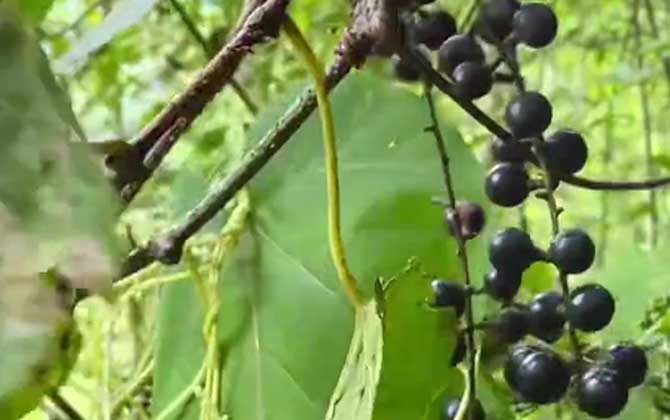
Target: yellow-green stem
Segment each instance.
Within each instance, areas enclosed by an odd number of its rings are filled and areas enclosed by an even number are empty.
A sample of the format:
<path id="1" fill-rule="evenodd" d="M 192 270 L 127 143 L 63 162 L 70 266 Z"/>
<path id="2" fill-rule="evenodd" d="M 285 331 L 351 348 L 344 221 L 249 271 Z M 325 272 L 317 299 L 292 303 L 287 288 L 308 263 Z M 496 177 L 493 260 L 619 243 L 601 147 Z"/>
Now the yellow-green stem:
<path id="1" fill-rule="evenodd" d="M 340 196 L 338 172 L 338 162 L 335 137 L 335 130 L 331 104 L 327 93 L 324 68 L 292 19 L 287 16 L 283 28 L 288 38 L 298 54 L 302 57 L 314 81 L 316 94 L 322 123 L 326 169 L 328 200 L 328 218 L 329 240 L 331 255 L 340 280 L 351 303 L 356 309 L 362 305 L 362 300 L 357 287 L 357 283 L 346 262 L 346 255 L 341 234 L 340 209 Z"/>

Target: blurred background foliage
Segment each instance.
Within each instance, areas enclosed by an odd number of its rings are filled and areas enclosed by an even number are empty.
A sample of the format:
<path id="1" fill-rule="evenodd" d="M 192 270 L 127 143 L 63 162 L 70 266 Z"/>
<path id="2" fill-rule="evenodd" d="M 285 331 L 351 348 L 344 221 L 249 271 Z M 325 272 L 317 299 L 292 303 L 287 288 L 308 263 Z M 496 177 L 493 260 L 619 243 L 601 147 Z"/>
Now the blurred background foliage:
<path id="1" fill-rule="evenodd" d="M 562 0 L 551 2 L 560 18 L 559 36 L 549 49 L 521 53 L 521 64 L 529 89 L 542 91 L 554 104 L 553 128 L 566 127 L 581 131 L 588 142 L 590 158 L 582 175 L 593 179 L 630 180 L 670 174 L 670 0 Z M 189 15 L 212 50 L 219 48 L 233 29 L 244 4 L 240 0 L 20 0 L 21 10 L 30 20 L 55 74 L 66 86 L 76 114 L 91 141 L 132 138 L 174 95 L 182 91 L 207 61 L 207 53 L 186 26 L 177 8 Z M 655 192 L 594 192 L 563 185 L 558 191 L 563 226 L 582 226 L 595 238 L 599 253 L 598 267 L 573 280 L 577 283 L 594 279 L 609 287 L 618 299 L 614 327 L 591 339 L 593 344 L 640 339 L 655 349 L 654 370 L 659 385 L 639 392 L 621 418 L 663 418 L 669 407 L 664 390 L 670 389 L 670 328 L 667 266 L 670 256 L 670 197 L 667 189 Z M 174 149 L 161 170 L 122 217 L 120 233 L 127 225 L 140 243 L 183 216 L 207 190 L 212 181 L 229 172 L 298 91 L 309 82 L 308 75 L 284 38 L 257 48 L 235 76 L 262 115 L 258 119 L 234 90 L 226 87 Z M 191 306 L 199 300 L 193 290 L 169 289 L 162 294 L 154 289 L 111 304 L 95 297 L 79 304 L 75 317 L 84 338 L 78 361 L 62 393 L 90 419 L 114 418 L 115 396 L 138 376 L 162 321 L 197 341 L 204 316 Z M 482 175 L 491 162 L 488 146 L 491 136 L 445 97 L 438 98 L 442 121 L 456 150 L 465 142 L 478 161 L 473 162 L 468 151 L 457 152 L 455 178 L 461 195 L 481 200 Z M 349 17 L 348 1 L 294 0 L 290 12 L 323 62 L 329 63 Z M 524 217 L 537 244 L 549 243 L 548 213 L 544 201 L 532 199 L 520 210 L 488 209 L 488 228 L 473 251 L 476 282 L 488 268 L 483 248 L 497 228 L 517 224 Z M 272 220 L 273 213 L 263 213 L 264 204 L 275 211 L 289 193 L 262 177 L 252 195 L 259 203 L 261 224 L 277 227 L 276 233 L 298 249 L 302 231 L 323 228 L 306 215 L 309 226 L 300 225 L 300 217 Z M 393 81 L 389 61 L 375 58 L 367 64 L 356 86 L 369 86 L 383 98 L 387 88 L 390 96 L 417 102 L 405 118 L 418 118 L 420 87 Z M 197 371 L 205 349 L 183 343 L 169 348 L 183 353 L 161 369 L 185 373 L 173 383 L 161 385 L 169 402 Z M 363 142 L 385 124 L 385 107 L 358 106 L 354 97 L 342 102 L 371 117 L 334 116 L 352 125 L 340 130 Z M 512 86 L 501 85 L 477 104 L 498 120 L 514 91 Z M 524 286 L 528 293 L 551 288 L 553 272 L 540 265 L 525 275 Z M 508 396 L 494 385 L 483 389 L 485 405 L 497 407 L 493 418 L 509 418 Z M 520 413 L 528 418 L 579 418 L 569 406 Z M 462 19 L 473 4 L 471 0 L 440 0 L 433 7 L 444 8 Z M 197 243 L 216 237 L 230 214 L 229 210 L 210 224 Z M 389 111 L 388 122 L 419 130 L 428 120 L 396 121 L 399 115 Z M 337 361 L 344 362 L 350 332 L 339 331 Z M 143 413 L 150 402 L 136 399 L 125 413 Z M 435 185 L 416 185 L 417 189 L 439 194 L 439 171 L 435 171 Z M 334 326 L 343 329 L 351 322 L 350 314 L 337 313 Z M 429 269 L 456 276 L 452 261 Z M 30 420 L 47 418 L 48 404 L 25 417 Z M 312 126 L 300 135 L 316 142 L 317 124 L 312 118 Z M 291 165 L 268 169 L 278 178 Z M 291 408 L 267 418 L 290 418 Z M 322 419 L 325 409 L 319 403 L 311 409 Z M 294 206 L 309 210 L 310 202 L 291 202 Z M 418 171 L 425 162 L 420 152 L 415 158 Z M 233 419 L 264 418 L 259 412 Z M 124 414 L 125 418 L 142 419 L 141 414 Z M 478 311 L 484 315 L 489 308 L 483 303 Z M 232 286 L 229 294 L 243 293 Z M 334 387 L 337 376 L 327 378 Z M 435 231 L 443 229 L 436 218 Z M 330 303 L 341 310 L 343 302 Z M 383 182 L 396 183 L 389 175 Z M 495 377 L 483 379 L 493 385 Z M 397 261 L 398 271 L 406 261 Z M 373 250 L 369 243 L 360 248 Z"/>

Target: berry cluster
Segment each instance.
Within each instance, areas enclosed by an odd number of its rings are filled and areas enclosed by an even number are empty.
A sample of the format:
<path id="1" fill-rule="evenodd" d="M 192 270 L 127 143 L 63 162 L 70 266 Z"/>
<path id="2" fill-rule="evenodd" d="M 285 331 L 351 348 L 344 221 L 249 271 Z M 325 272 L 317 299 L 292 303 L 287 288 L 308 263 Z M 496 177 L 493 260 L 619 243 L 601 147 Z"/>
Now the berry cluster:
<path id="1" fill-rule="evenodd" d="M 627 403 L 629 389 L 643 383 L 648 365 L 645 354 L 639 347 L 630 344 L 616 346 L 592 359 L 583 355 L 577 332 L 588 333 L 603 330 L 611 321 L 615 311 L 615 302 L 610 292 L 598 283 L 583 284 L 570 292 L 567 276 L 586 272 L 595 260 L 595 246 L 588 234 L 580 229 L 559 230 L 558 220 L 561 210 L 557 208 L 553 194 L 562 176 L 578 173 L 584 166 L 588 157 L 588 148 L 582 134 L 569 129 L 560 129 L 545 137 L 553 118 L 552 104 L 540 92 L 526 91 L 518 68 L 517 49 L 521 45 L 534 49 L 546 47 L 557 37 L 558 19 L 550 6 L 539 3 L 521 3 L 516 0 L 486 0 L 481 6 L 472 30 L 467 33 L 458 33 L 454 17 L 441 10 L 425 11 L 419 7 L 432 1 L 412 2 L 413 19 L 408 30 L 410 44 L 422 46 L 424 55 L 436 50 L 437 66 L 463 100 L 473 100 L 489 94 L 497 78 L 499 67 L 506 66 L 518 82 L 519 94 L 508 103 L 503 117 L 512 137 L 493 138 L 491 149 L 495 164 L 485 179 L 485 194 L 494 204 L 504 207 L 514 207 L 524 202 L 533 191 L 550 204 L 554 237 L 548 249 L 538 248 L 526 231 L 512 227 L 499 231 L 489 245 L 490 272 L 485 276 L 482 291 L 477 291 L 453 281 L 437 280 L 433 281 L 434 307 L 453 308 L 458 318 L 467 310 L 471 296 L 480 292 L 499 302 L 502 308 L 496 316 L 475 325 L 468 325 L 458 339 L 451 363 L 459 364 L 472 349 L 465 345 L 464 335 L 476 327 L 503 345 L 512 345 L 504 369 L 504 378 L 520 401 L 536 404 L 555 403 L 564 398 L 570 388 L 572 397 L 582 411 L 594 417 L 609 418 L 621 412 Z M 537 261 L 552 263 L 559 272 L 561 292 L 551 291 L 538 294 L 526 303 L 516 301 L 524 271 Z M 484 213 L 479 205 L 462 201 L 445 215 L 451 233 L 464 241 L 476 237 L 484 226 Z M 397 76 L 404 80 L 420 80 L 421 72 L 411 63 L 397 59 L 395 66 Z M 460 399 L 447 399 L 444 404 L 443 419 L 454 419 L 460 407 Z M 563 337 L 567 331 L 573 352 L 569 358 L 550 346 Z M 469 419 L 485 419 L 485 411 L 476 398 L 470 405 Z M 487 55 L 480 41 L 488 44 L 500 56 L 487 65 Z"/>

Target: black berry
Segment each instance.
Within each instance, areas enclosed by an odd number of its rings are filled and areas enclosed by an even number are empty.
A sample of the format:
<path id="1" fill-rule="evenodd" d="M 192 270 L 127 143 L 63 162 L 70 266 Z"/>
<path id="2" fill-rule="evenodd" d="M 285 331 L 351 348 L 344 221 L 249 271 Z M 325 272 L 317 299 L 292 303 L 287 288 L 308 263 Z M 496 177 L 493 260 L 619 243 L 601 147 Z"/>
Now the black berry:
<path id="1" fill-rule="evenodd" d="M 521 6 L 514 16 L 513 23 L 514 32 L 517 39 L 528 46 L 535 48 L 541 48 L 550 44 L 554 39 L 557 33 L 558 25 L 558 20 L 553 10 L 548 5 L 537 3 L 528 3 Z"/>
<path id="2" fill-rule="evenodd" d="M 569 130 L 561 130 L 550 136 L 546 141 L 546 151 L 551 169 L 555 170 L 561 173 L 572 174 L 581 170 L 584 166 L 588 157 L 588 149 L 583 137 L 579 133 Z"/>
<path id="3" fill-rule="evenodd" d="M 519 345 L 512 348 L 508 355 L 503 371 L 505 379 L 511 389 L 517 389 L 519 385 L 518 368 L 525 357 L 536 352 L 541 351 L 541 348 L 535 346 L 523 345 Z"/>
<path id="4" fill-rule="evenodd" d="M 601 367 L 593 367 L 586 372 L 580 377 L 576 392 L 578 405 L 581 410 L 594 417 L 601 418 L 607 418 L 614 417 L 622 411 L 628 400 L 628 390 L 624 383 L 622 383 L 616 373 L 609 369 Z"/>
<path id="5" fill-rule="evenodd" d="M 641 385 L 644 381 L 648 368 L 648 362 L 644 351 L 639 347 L 632 345 L 619 345 L 610 349 L 611 360 L 607 365 L 620 376 L 624 384 L 629 388 Z"/>
<path id="6" fill-rule="evenodd" d="M 487 294 L 496 300 L 506 302 L 511 301 L 516 295 L 520 287 L 522 276 L 521 272 L 517 270 L 502 270 L 494 269 L 484 277 L 484 288 Z"/>
<path id="7" fill-rule="evenodd" d="M 397 57 L 393 61 L 393 69 L 395 77 L 402 81 L 411 82 L 415 82 L 421 80 L 421 73 L 416 66 L 412 63 Z"/>
<path id="8" fill-rule="evenodd" d="M 481 47 L 472 36 L 460 34 L 449 37 L 440 47 L 438 54 L 438 69 L 447 75 L 451 76 L 455 68 L 460 64 L 466 62 L 478 62 L 483 63 L 485 59 L 484 53 Z"/>
<path id="9" fill-rule="evenodd" d="M 482 4 L 479 11 L 478 24 L 478 29 L 480 34 L 486 40 L 490 42 L 498 42 L 503 40 L 512 32 L 513 26 L 513 21 L 515 13 L 520 7 L 520 3 L 516 0 L 488 0 Z"/>
<path id="10" fill-rule="evenodd" d="M 485 63 L 468 61 L 460 64 L 454 70 L 452 76 L 453 82 L 458 94 L 467 99 L 477 99 L 487 94 L 491 91 L 493 84 L 492 73 Z"/>
<path id="11" fill-rule="evenodd" d="M 505 119 L 507 124 L 516 138 L 519 139 L 541 135 L 551 123 L 553 111 L 550 103 L 541 93 L 530 91 L 521 94 L 507 105 L 505 113 Z"/>
<path id="12" fill-rule="evenodd" d="M 423 44 L 431 50 L 438 50 L 445 40 L 457 33 L 456 22 L 452 15 L 444 11 L 439 11 L 432 13 L 424 13 L 412 28 L 413 32 L 414 41 L 419 44 Z"/>
<path id="13" fill-rule="evenodd" d="M 522 339 L 530 331 L 530 319 L 527 311 L 515 308 L 507 308 L 502 311 L 494 320 L 489 323 L 488 329 L 495 337 L 499 341 L 505 343 L 514 343 Z"/>
<path id="14" fill-rule="evenodd" d="M 522 272 L 534 262 L 540 259 L 539 252 L 526 232 L 517 228 L 507 228 L 495 234 L 488 248 L 490 262 L 496 269 L 504 271 L 513 271 Z"/>
<path id="15" fill-rule="evenodd" d="M 458 283 L 452 281 L 442 280 L 434 280 L 431 285 L 434 293 L 434 307 L 443 308 L 454 307 L 457 317 L 460 317 L 463 313 L 465 305 L 465 292 L 462 286 Z"/>
<path id="16" fill-rule="evenodd" d="M 413 64 L 405 60 L 399 58 L 393 59 L 393 73 L 396 78 L 405 82 L 416 82 L 421 80 L 421 73 L 417 67 Z"/>
<path id="17" fill-rule="evenodd" d="M 529 142 L 521 142 L 513 139 L 507 140 L 502 140 L 496 136 L 491 143 L 491 152 L 494 160 L 498 162 L 508 162 L 521 163 L 526 161 L 531 152 L 531 146 Z"/>
<path id="18" fill-rule="evenodd" d="M 455 419 L 460 407 L 460 399 L 446 398 L 444 402 L 442 413 L 442 420 L 453 420 Z M 486 416 L 481 402 L 476 398 L 471 405 L 471 411 L 469 416 L 464 417 L 469 420 L 485 420 Z"/>
<path id="19" fill-rule="evenodd" d="M 612 296 L 608 290 L 601 286 L 596 284 L 586 284 L 573 290 L 570 295 L 570 303 L 566 312 L 566 318 L 577 329 L 588 332 L 592 332 L 601 330 L 611 322 L 615 311 L 615 302 Z"/>
<path id="20" fill-rule="evenodd" d="M 468 201 L 461 201 L 456 203 L 456 212 L 460 225 L 460 234 L 463 239 L 468 240 L 472 239 L 480 233 L 484 227 L 486 220 L 484 210 L 479 204 Z M 450 231 L 453 235 L 455 231 L 456 222 L 454 214 L 451 209 L 447 209 L 445 213 L 447 223 Z"/>
<path id="21" fill-rule="evenodd" d="M 488 174 L 485 181 L 485 191 L 489 199 L 494 203 L 500 206 L 507 207 L 512 207 L 520 204 L 529 196 L 529 178 L 525 168 L 522 164 L 505 162 L 495 165 Z"/>
<path id="22" fill-rule="evenodd" d="M 580 229 L 571 229 L 561 232 L 554 240 L 549 249 L 549 259 L 563 272 L 569 274 L 576 274 L 584 272 L 592 265 L 595 259 L 595 245 L 587 233 Z"/>
<path id="23" fill-rule="evenodd" d="M 532 334 L 541 339 L 550 343 L 555 341 L 562 336 L 565 320 L 563 298 L 561 294 L 554 292 L 545 292 L 535 296 L 529 306 Z"/>
<path id="24" fill-rule="evenodd" d="M 505 367 L 505 377 L 510 387 L 526 401 L 538 404 L 546 404 L 558 401 L 564 396 L 569 385 L 571 373 L 566 363 L 555 353 L 547 349 L 538 350 L 534 348 L 530 350 L 518 350 L 518 354 L 513 353 L 508 360 Z"/>

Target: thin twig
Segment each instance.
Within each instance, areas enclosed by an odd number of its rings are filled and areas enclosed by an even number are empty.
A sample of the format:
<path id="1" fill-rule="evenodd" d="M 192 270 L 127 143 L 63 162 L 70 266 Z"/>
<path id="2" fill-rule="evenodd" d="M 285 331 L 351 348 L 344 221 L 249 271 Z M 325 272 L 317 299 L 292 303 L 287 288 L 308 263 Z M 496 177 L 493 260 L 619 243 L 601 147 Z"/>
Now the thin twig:
<path id="1" fill-rule="evenodd" d="M 459 97 L 450 83 L 431 67 L 433 66 L 419 53 L 409 48 L 398 53 L 404 58 L 418 65 L 419 69 L 428 80 L 441 91 L 447 95 L 468 114 L 491 133 L 504 141 L 512 138 L 512 134 L 490 117 L 470 101 Z M 605 181 L 593 180 L 569 174 L 558 174 L 560 180 L 568 184 L 586 189 L 597 190 L 625 191 L 636 190 L 646 190 L 658 188 L 670 185 L 670 177 L 653 178 L 639 181 Z"/>
<path id="2" fill-rule="evenodd" d="M 57 392 L 59 391 L 55 391 L 49 394 L 49 398 L 60 411 L 67 416 L 69 420 L 84 420 L 83 416 L 80 414 L 78 412 L 74 407 Z"/>
<path id="3" fill-rule="evenodd" d="M 631 191 L 635 190 L 644 191 L 665 187 L 670 185 L 670 177 L 664 177 L 638 181 L 597 181 L 574 175 L 570 175 L 560 174 L 560 180 L 571 185 L 591 190 L 612 191 Z"/>
<path id="4" fill-rule="evenodd" d="M 210 59 L 215 56 L 216 52 L 204 36 L 179 0 L 170 0 L 171 4 L 179 16 L 182 22 L 186 27 L 191 35 L 200 46 L 205 55 Z M 258 108 L 244 87 L 233 77 L 231 77 L 229 82 L 231 87 L 253 116 L 258 113 Z"/>
<path id="5" fill-rule="evenodd" d="M 240 189 L 245 186 L 288 141 L 314 111 L 317 105 L 316 96 L 312 89 L 307 89 L 296 102 L 246 156 L 237 168 L 211 189 L 209 194 L 192 210 L 186 216 L 182 222 L 160 235 L 145 248 L 138 249 L 125 261 L 123 273 L 124 276 L 140 270 L 152 262 L 158 260 L 166 264 L 174 264 L 180 261 L 184 243 L 225 207 Z M 332 90 L 351 70 L 351 65 L 347 57 L 338 55 L 336 60 L 329 70 L 326 79 L 328 89 Z"/>
<path id="6" fill-rule="evenodd" d="M 598 251 L 598 257 L 597 262 L 600 267 L 604 265 L 609 243 L 609 227 L 610 205 L 610 195 L 607 190 L 601 194 L 600 237 Z M 604 133 L 604 147 L 602 153 L 602 158 L 604 173 L 609 175 L 612 158 L 612 138 L 614 130 L 613 105 L 611 100 L 608 104 L 608 110 Z"/>
<path id="7" fill-rule="evenodd" d="M 512 138 L 511 134 L 475 105 L 473 102 L 462 97 L 457 94 L 454 88 L 449 82 L 433 69 L 432 64 L 421 53 L 411 46 L 404 46 L 398 53 L 401 59 L 407 62 L 414 63 L 430 83 L 447 95 L 480 124 L 484 126 L 490 132 L 503 140 L 508 140 Z"/>
<path id="8" fill-rule="evenodd" d="M 476 397 L 476 357 L 477 351 L 474 334 L 474 318 L 472 304 L 472 285 L 467 252 L 466 243 L 461 234 L 461 221 L 456 209 L 457 202 L 452 180 L 450 168 L 450 160 L 445 142 L 440 129 L 431 90 L 433 89 L 430 83 L 426 83 L 424 96 L 428 105 L 431 122 L 431 126 L 425 129 L 433 133 L 439 154 L 444 180 L 445 187 L 448 195 L 448 206 L 453 218 L 453 224 L 452 231 L 458 247 L 457 251 L 465 278 L 466 296 L 465 306 L 466 326 L 465 332 L 467 356 L 467 387 L 468 394 L 466 398 L 468 405 L 465 409 L 470 414 Z M 472 418 L 467 413 L 466 418 Z"/>
<path id="9" fill-rule="evenodd" d="M 638 84 L 643 122 L 644 134 L 644 152 L 646 173 L 648 177 L 654 176 L 651 116 L 647 84 L 645 80 L 641 80 Z M 639 20 L 641 5 L 640 0 L 635 0 L 633 7 L 633 23 L 635 47 L 637 63 L 639 71 L 643 71 L 645 63 L 642 48 L 642 31 Z M 649 244 L 653 247 L 656 245 L 658 236 L 658 211 L 657 204 L 656 193 L 653 189 L 648 191 L 649 208 L 650 212 L 649 219 Z"/>
<path id="10" fill-rule="evenodd" d="M 244 58 L 251 53 L 254 46 L 276 37 L 288 6 L 291 0 L 268 0 L 252 12 L 232 38 L 209 63 L 202 72 L 181 95 L 165 107 L 153 121 L 147 125 L 132 143 L 141 156 L 147 156 L 154 150 L 159 149 L 161 153 L 154 153 L 153 160 L 156 165 L 160 163 L 178 140 L 205 108 L 231 79 Z M 143 185 L 153 175 L 153 170 L 149 170 L 136 180 L 123 189 L 122 194 L 126 201 L 131 201 Z"/>

